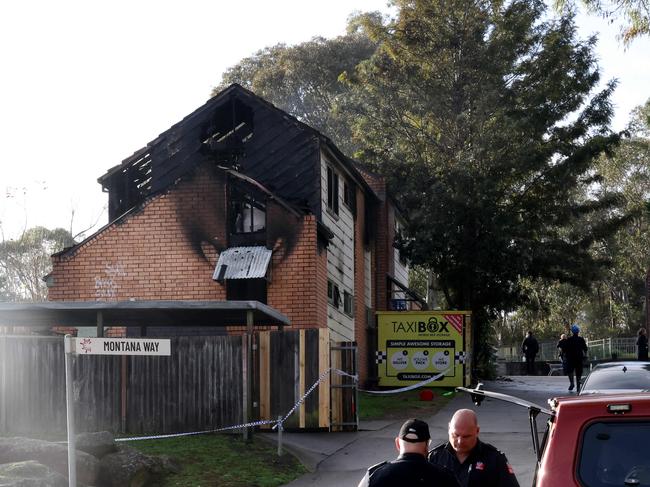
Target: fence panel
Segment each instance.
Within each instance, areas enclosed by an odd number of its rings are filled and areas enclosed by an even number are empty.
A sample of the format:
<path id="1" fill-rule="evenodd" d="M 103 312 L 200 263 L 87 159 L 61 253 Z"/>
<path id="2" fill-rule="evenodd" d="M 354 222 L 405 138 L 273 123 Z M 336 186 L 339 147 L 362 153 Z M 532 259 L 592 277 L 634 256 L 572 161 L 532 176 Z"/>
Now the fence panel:
<path id="1" fill-rule="evenodd" d="M 171 337 L 172 357 L 129 356 L 127 404 L 127 430 L 131 433 L 169 433 L 210 429 L 239 424 L 242 420 L 242 341 L 240 336 L 204 336 L 200 337 Z"/>
<path id="2" fill-rule="evenodd" d="M 0 434 L 8 435 L 21 432 L 47 436 L 65 431 L 65 386 L 63 341 L 62 337 L 0 336 Z"/>

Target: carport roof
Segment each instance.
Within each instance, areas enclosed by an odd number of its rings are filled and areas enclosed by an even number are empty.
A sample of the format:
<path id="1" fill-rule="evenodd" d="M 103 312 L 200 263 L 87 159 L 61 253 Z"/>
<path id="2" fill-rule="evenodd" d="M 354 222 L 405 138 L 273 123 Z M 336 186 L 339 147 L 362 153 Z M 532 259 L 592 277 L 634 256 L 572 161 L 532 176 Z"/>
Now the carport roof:
<path id="1" fill-rule="evenodd" d="M 113 302 L 91 301 L 77 301 L 25 303 L 0 303 L 0 326 L 21 326 L 39 328 L 46 328 L 54 326 L 96 326 L 100 312 L 103 326 L 147 327 L 176 326 L 221 326 L 246 325 L 248 312 L 252 312 L 253 326 L 282 326 L 291 324 L 289 319 L 277 310 L 257 301 L 206 301 L 149 300 L 145 301 L 119 301 Z"/>

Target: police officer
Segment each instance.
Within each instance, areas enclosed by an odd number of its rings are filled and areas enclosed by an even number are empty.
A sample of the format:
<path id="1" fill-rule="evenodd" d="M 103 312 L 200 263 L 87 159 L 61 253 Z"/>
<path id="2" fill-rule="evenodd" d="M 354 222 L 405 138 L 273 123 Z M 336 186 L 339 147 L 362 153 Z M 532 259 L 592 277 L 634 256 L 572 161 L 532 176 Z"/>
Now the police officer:
<path id="1" fill-rule="evenodd" d="M 505 455 L 491 445 L 480 441 L 478 435 L 480 429 L 475 412 L 468 409 L 459 409 L 453 416 L 449 424 L 449 441 L 438 446 L 429 452 L 429 461 L 434 464 L 446 467 L 454 473 L 462 487 L 519 487 L 515 474 Z"/>
<path id="2" fill-rule="evenodd" d="M 409 419 L 402 426 L 398 435 L 395 439 L 395 445 L 400 455 L 391 462 L 384 462 L 369 468 L 366 474 L 357 487 L 401 487 L 410 486 L 451 487 L 459 487 L 458 483 L 451 472 L 442 467 L 429 463 L 426 458 L 428 445 L 430 438 L 429 429 L 426 422 L 416 419 Z"/>

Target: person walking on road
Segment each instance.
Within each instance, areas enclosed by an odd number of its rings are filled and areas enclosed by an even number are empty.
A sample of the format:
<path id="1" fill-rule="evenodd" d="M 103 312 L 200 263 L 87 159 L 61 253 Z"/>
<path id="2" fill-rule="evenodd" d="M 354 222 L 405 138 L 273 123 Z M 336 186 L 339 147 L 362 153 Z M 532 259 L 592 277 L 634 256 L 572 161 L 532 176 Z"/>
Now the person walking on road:
<path id="1" fill-rule="evenodd" d="M 636 342 L 637 350 L 637 359 L 639 360 L 648 361 L 648 340 L 645 328 L 640 328 L 638 331 L 638 337 Z"/>
<path id="2" fill-rule="evenodd" d="M 429 452 L 429 462 L 448 468 L 456 475 L 461 487 L 520 487 L 515 474 L 505 455 L 492 445 L 480 441 L 478 436 L 480 429 L 476 415 L 471 409 L 459 409 L 453 416 L 449 424 L 449 441 L 438 446 Z"/>
<path id="3" fill-rule="evenodd" d="M 560 339 L 557 344 L 558 354 L 560 361 L 561 361 L 563 374 L 567 375 L 567 366 L 566 359 L 564 355 L 563 348 L 564 343 L 567 338 L 566 334 L 562 333 L 560 337 Z"/>
<path id="4" fill-rule="evenodd" d="M 571 326 L 572 336 L 568 337 L 563 343 L 562 350 L 564 356 L 567 364 L 567 374 L 569 378 L 570 385 L 568 389 L 570 392 L 577 386 L 577 393 L 580 393 L 581 384 L 581 380 L 583 369 L 583 362 L 588 350 L 585 340 L 579 335 L 580 329 L 576 323 Z M 575 384 L 574 381 L 574 374 L 575 376 Z"/>
<path id="5" fill-rule="evenodd" d="M 430 435 L 427 422 L 416 419 L 409 419 L 403 424 L 394 442 L 399 455 L 396 459 L 390 462 L 384 462 L 370 467 L 357 487 L 388 487 L 422 486 L 441 487 L 460 487 L 453 474 L 444 468 L 427 462 L 426 458 Z"/>
<path id="6" fill-rule="evenodd" d="M 532 331 L 529 330 L 526 337 L 522 343 L 521 347 L 525 358 L 526 364 L 526 369 L 527 375 L 535 375 L 535 357 L 539 350 L 539 345 L 536 339 L 533 335 Z"/>

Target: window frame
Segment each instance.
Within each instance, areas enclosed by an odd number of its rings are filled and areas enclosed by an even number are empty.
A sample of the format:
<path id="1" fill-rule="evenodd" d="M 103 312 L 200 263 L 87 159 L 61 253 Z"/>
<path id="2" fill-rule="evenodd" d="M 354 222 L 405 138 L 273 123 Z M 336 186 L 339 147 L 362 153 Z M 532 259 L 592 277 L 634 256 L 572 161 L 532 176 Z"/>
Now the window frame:
<path id="1" fill-rule="evenodd" d="M 327 167 L 327 207 L 329 211 L 338 216 L 339 214 L 339 176 L 336 170 L 332 166 L 328 164 Z"/>

